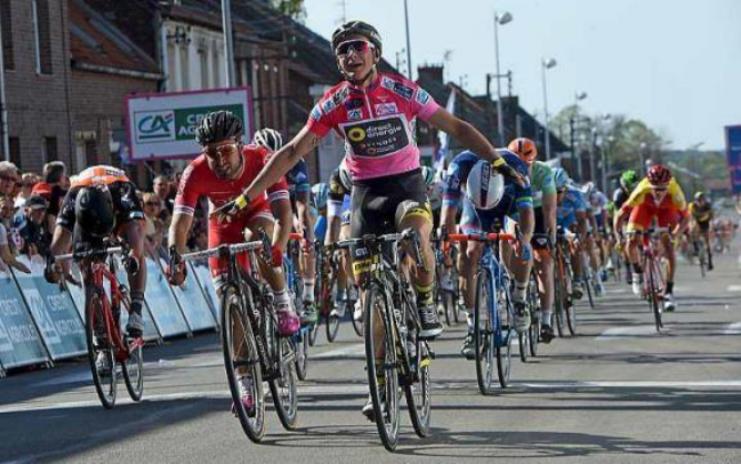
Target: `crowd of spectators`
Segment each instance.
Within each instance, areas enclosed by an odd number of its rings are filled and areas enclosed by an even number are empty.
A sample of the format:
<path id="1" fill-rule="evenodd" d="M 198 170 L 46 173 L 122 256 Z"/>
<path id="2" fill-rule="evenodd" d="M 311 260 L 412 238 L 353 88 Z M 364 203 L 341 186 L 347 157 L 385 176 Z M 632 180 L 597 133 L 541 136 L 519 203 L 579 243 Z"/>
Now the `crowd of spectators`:
<path id="1" fill-rule="evenodd" d="M 9 267 L 22 272 L 30 272 L 25 260 L 44 263 L 47 259 L 56 219 L 65 195 L 70 186 L 70 180 L 64 163 L 55 161 L 45 164 L 41 174 L 30 172 L 22 173 L 12 162 L 0 161 L 0 271 L 8 271 Z M 171 219 L 179 178 L 160 175 L 152 179 L 152 191 L 145 191 L 146 187 L 138 191 L 145 214 L 146 249 L 151 256 L 165 256 L 167 248 L 167 232 Z M 206 205 L 199 205 L 187 245 L 193 250 L 204 249 L 207 244 L 207 231 L 205 215 Z"/>

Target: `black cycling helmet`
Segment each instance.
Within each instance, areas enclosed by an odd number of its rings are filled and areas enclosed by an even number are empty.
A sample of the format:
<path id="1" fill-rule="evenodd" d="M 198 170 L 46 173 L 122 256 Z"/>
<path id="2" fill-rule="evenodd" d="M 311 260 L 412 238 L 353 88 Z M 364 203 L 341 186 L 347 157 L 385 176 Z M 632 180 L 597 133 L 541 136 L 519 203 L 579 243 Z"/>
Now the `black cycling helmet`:
<path id="1" fill-rule="evenodd" d="M 348 38 L 354 35 L 361 35 L 365 37 L 375 46 L 378 51 L 378 56 L 381 56 L 382 52 L 382 39 L 376 28 L 365 22 L 357 20 L 349 21 L 339 26 L 332 35 L 332 51 L 334 53 L 338 45 L 342 42 L 348 40 Z"/>
<path id="2" fill-rule="evenodd" d="M 85 234 L 98 238 L 103 238 L 108 236 L 112 232 L 115 222 L 115 217 L 112 197 L 110 191 L 106 185 L 95 185 L 81 188 L 77 195 L 75 204 L 76 222 Z"/>
<path id="3" fill-rule="evenodd" d="M 195 132 L 195 140 L 202 146 L 212 143 L 219 142 L 231 138 L 240 139 L 243 131 L 243 124 L 241 119 L 230 111 L 221 110 L 209 113 L 203 118 L 200 125 Z"/>

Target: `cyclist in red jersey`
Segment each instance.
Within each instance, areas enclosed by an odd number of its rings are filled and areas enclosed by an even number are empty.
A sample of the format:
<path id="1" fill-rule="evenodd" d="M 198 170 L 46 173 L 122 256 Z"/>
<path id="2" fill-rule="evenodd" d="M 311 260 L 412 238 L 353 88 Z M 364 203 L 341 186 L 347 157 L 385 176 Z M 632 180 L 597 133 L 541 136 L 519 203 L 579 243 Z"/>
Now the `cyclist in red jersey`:
<path id="1" fill-rule="evenodd" d="M 218 207 L 229 201 L 251 182 L 264 166 L 269 153 L 266 148 L 255 145 L 245 145 L 241 144 L 242 122 L 238 117 L 226 110 L 207 114 L 196 133 L 196 140 L 204 147 L 201 155 L 191 162 L 182 175 L 175 202 L 174 213 L 169 232 L 169 244 L 178 253 L 184 252 L 188 232 L 192 224 L 195 205 L 201 196 L 208 197 L 210 210 Z M 236 243 L 256 239 L 261 229 L 273 238 L 272 263 L 261 263 L 261 273 L 275 293 L 275 308 L 278 319 L 278 328 L 282 335 L 292 335 L 299 327 L 299 321 L 286 290 L 285 280 L 281 269 L 283 252 L 289 236 L 292 218 L 287 183 L 281 176 L 276 182 L 246 208 L 228 221 L 220 221 L 215 217 L 210 217 L 208 225 L 208 247 L 214 247 L 226 243 Z M 222 276 L 226 274 L 228 263 L 223 259 L 213 257 L 208 260 L 216 288 L 220 287 Z M 170 279 L 173 284 L 180 284 L 184 279 L 185 267 L 182 265 L 171 273 Z M 243 266 L 247 266 L 247 258 L 245 254 L 239 258 Z"/>
<path id="2" fill-rule="evenodd" d="M 266 167 L 246 190 L 217 213 L 228 217 L 247 207 L 303 157 L 318 145 L 320 140 L 332 129 L 346 140 L 346 162 L 352 178 L 352 236 L 357 238 L 365 234 L 379 234 L 412 228 L 418 232 L 425 268 L 415 274 L 415 283 L 421 324 L 420 337 L 433 338 L 443 332 L 433 303 L 434 281 L 434 257 L 430 241 L 432 218 L 423 177 L 420 172 L 420 154 L 414 139 L 414 123 L 417 117 L 452 136 L 464 146 L 493 164 L 496 170 L 523 183 L 527 181 L 506 164 L 486 138 L 470 124 L 454 116 L 438 105 L 430 95 L 415 83 L 395 74 L 380 73 L 377 68 L 382 52 L 382 39 L 374 27 L 361 21 L 351 21 L 342 25 L 333 33 L 332 44 L 339 70 L 346 79 L 328 91 L 312 110 L 306 125 L 292 140 L 274 154 Z M 362 256 L 365 250 L 355 250 L 355 256 Z"/>

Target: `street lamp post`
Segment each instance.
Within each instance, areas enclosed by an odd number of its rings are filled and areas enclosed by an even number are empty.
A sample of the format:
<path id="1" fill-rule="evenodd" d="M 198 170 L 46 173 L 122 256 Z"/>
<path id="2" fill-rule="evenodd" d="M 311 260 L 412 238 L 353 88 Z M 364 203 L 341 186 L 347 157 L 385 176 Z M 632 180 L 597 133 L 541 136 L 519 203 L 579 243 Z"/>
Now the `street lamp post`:
<path id="1" fill-rule="evenodd" d="M 639 146 L 640 165 L 641 175 L 641 176 L 645 176 L 646 172 L 645 167 L 645 150 L 647 146 L 646 142 L 641 142 Z"/>
<path id="2" fill-rule="evenodd" d="M 551 159 L 550 144 L 549 119 L 547 104 L 547 95 L 546 74 L 546 70 L 556 66 L 557 63 L 555 59 L 550 58 L 548 59 L 542 59 L 541 63 L 542 67 L 542 80 L 543 92 L 544 106 L 545 128 L 545 139 L 546 159 Z"/>
<path id="3" fill-rule="evenodd" d="M 412 69 L 411 52 L 410 37 L 409 22 L 408 5 L 407 0 L 404 0 L 405 25 L 406 31 L 406 44 L 407 60 L 407 64 L 408 78 L 412 81 Z"/>
<path id="4" fill-rule="evenodd" d="M 572 162 L 576 163 L 577 167 L 577 172 L 579 181 L 583 178 L 581 156 L 576 154 L 575 147 L 575 133 L 576 129 L 575 125 L 578 120 L 578 102 L 588 97 L 587 93 L 582 91 L 575 94 L 574 112 L 569 120 L 570 124 L 570 145 Z"/>
<path id="5" fill-rule="evenodd" d="M 508 12 L 501 14 L 494 12 L 494 32 L 496 67 L 497 97 L 497 120 L 498 128 L 499 146 L 504 146 L 505 144 L 501 98 L 500 69 L 499 49 L 498 32 L 498 25 L 503 25 L 513 20 L 513 16 Z"/>
<path id="6" fill-rule="evenodd" d="M 225 50 L 225 63 L 226 85 L 227 87 L 231 87 L 235 86 L 234 51 L 233 45 L 231 13 L 230 0 L 222 0 L 222 21 Z"/>

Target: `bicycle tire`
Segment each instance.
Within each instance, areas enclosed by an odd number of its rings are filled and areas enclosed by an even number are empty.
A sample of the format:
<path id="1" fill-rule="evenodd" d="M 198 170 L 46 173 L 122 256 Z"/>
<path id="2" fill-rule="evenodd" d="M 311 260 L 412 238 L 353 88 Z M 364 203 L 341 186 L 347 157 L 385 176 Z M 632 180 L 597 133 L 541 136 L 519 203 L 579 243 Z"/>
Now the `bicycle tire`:
<path id="1" fill-rule="evenodd" d="M 563 338 L 565 333 L 563 326 L 563 310 L 565 305 L 564 298 L 566 291 L 564 284 L 564 277 L 562 267 L 559 254 L 557 258 L 554 269 L 556 274 L 554 284 L 554 314 L 556 329 L 559 338 Z"/>
<path id="2" fill-rule="evenodd" d="M 538 353 L 538 349 L 541 326 L 541 315 L 540 304 L 537 281 L 534 276 L 531 276 L 528 295 L 531 311 L 531 324 L 528 330 L 528 341 L 530 354 L 532 357 L 536 357 Z"/>
<path id="3" fill-rule="evenodd" d="M 127 357 L 125 361 L 120 363 L 125 385 L 128 393 L 131 399 L 136 402 L 140 401 L 143 395 L 144 384 L 143 367 L 143 352 L 142 343 L 135 339 L 131 339 L 128 337 L 124 337 L 124 342 L 127 347 Z M 128 314 L 130 311 L 130 303 L 126 297 L 122 302 Z"/>
<path id="4" fill-rule="evenodd" d="M 477 382 L 480 392 L 485 396 L 493 393 L 495 361 L 494 333 L 491 329 L 492 322 L 490 321 L 492 300 L 489 279 L 493 278 L 488 270 L 480 269 L 476 276 L 476 294 L 474 308 L 474 345 L 476 368 Z"/>
<path id="5" fill-rule="evenodd" d="M 658 286 L 656 284 L 656 276 L 654 275 L 656 271 L 655 261 L 652 259 L 647 260 L 648 267 L 644 269 L 648 270 L 646 278 L 648 279 L 650 308 L 651 307 L 654 317 L 655 326 L 657 333 L 660 333 L 663 326 L 661 318 L 661 312 L 659 306 Z"/>
<path id="6" fill-rule="evenodd" d="M 404 385 L 404 390 L 410 419 L 416 434 L 423 438 L 429 436 L 431 419 L 431 389 L 429 369 L 430 360 L 427 344 L 419 339 L 419 328 L 416 323 L 411 326 L 407 324 L 408 330 L 412 331 L 415 350 L 415 356 L 414 363 L 406 365 L 407 381 Z M 407 305 L 406 310 L 417 312 L 416 306 L 411 307 Z M 406 350 L 406 347 L 399 347 L 400 350 Z"/>
<path id="7" fill-rule="evenodd" d="M 296 365 L 294 361 L 296 355 L 292 345 L 288 338 L 281 337 L 273 336 L 273 342 L 278 344 L 277 350 L 278 356 L 277 362 L 280 364 L 280 376 L 269 380 L 269 386 L 278 417 L 281 423 L 286 430 L 295 430 L 298 422 L 298 409 L 297 378 Z"/>
<path id="8" fill-rule="evenodd" d="M 394 451 L 398 443 L 400 424 L 399 383 L 395 345 L 394 341 L 396 337 L 394 329 L 391 325 L 391 315 L 383 289 L 377 283 L 373 283 L 366 291 L 364 321 L 365 350 L 370 394 L 373 403 L 374 417 L 379 436 L 385 448 L 390 451 Z M 380 323 L 383 334 L 384 353 L 383 374 L 383 386 L 379 382 L 375 353 L 376 353 L 375 328 Z M 383 391 L 385 402 L 380 398 Z"/>
<path id="9" fill-rule="evenodd" d="M 300 333 L 294 336 L 296 372 L 299 380 L 306 380 L 308 367 L 309 329 L 300 329 Z"/>
<path id="10" fill-rule="evenodd" d="M 244 432 L 251 441 L 258 443 L 263 439 L 265 432 L 265 405 L 263 389 L 262 373 L 255 338 L 255 334 L 250 320 L 245 313 L 244 302 L 235 285 L 226 285 L 223 291 L 221 302 L 221 315 L 222 349 L 226 374 L 234 409 Z M 253 383 L 252 395 L 255 404 L 252 418 L 245 409 L 241 401 L 237 368 L 246 366 Z M 234 326 L 241 326 L 241 336 L 240 347 L 247 352 L 242 354 L 244 361 L 235 360 L 234 347 Z"/>
<path id="11" fill-rule="evenodd" d="M 102 290 L 98 288 L 90 287 L 87 289 L 86 302 L 86 318 L 85 325 L 88 359 L 95 387 L 96 393 L 101 403 L 105 409 L 112 409 L 115 405 L 117 393 L 117 374 L 115 352 L 113 345 L 110 340 L 105 340 L 103 344 L 108 346 L 97 348 L 95 342 L 95 327 L 98 316 L 103 319 L 106 330 L 106 339 L 109 332 L 108 321 L 103 315 L 103 309 L 102 298 L 106 298 Z M 96 364 L 98 353 L 104 353 L 107 358 L 110 369 L 110 375 L 106 377 L 101 375 L 98 371 Z"/>
<path id="12" fill-rule="evenodd" d="M 511 377 L 512 359 L 512 347 L 513 339 L 512 334 L 513 328 L 513 312 L 512 303 L 507 292 L 508 282 L 504 282 L 501 286 L 499 286 L 494 290 L 497 294 L 497 310 L 499 314 L 498 327 L 494 333 L 494 340 L 504 340 L 504 343 L 497 343 L 496 350 L 497 374 L 501 388 L 506 388 L 509 384 Z M 506 321 L 501 318 L 501 308 L 504 304 Z"/>
<path id="13" fill-rule="evenodd" d="M 584 281 L 584 286 L 587 292 L 590 309 L 595 309 L 594 296 L 593 297 L 594 289 L 594 277 L 591 272 L 587 272 Z"/>
<path id="14" fill-rule="evenodd" d="M 704 242 L 700 241 L 701 245 L 697 247 L 698 251 L 698 258 L 701 275 L 702 279 L 706 277 L 706 268 L 707 270 L 706 256 L 705 258 L 706 253 L 705 249 Z"/>
<path id="15" fill-rule="evenodd" d="M 336 275 L 332 275 L 329 279 L 324 294 L 325 298 L 323 302 L 326 310 L 326 336 L 329 343 L 335 342 L 340 326 L 340 318 L 336 315 L 332 315 L 336 305 L 337 286 Z"/>
<path id="16" fill-rule="evenodd" d="M 360 319 L 356 320 L 354 314 L 355 300 L 347 299 L 345 303 L 346 305 L 346 313 L 349 313 L 353 328 L 357 336 L 364 339 L 364 330 L 363 326 L 364 314 Z"/>

